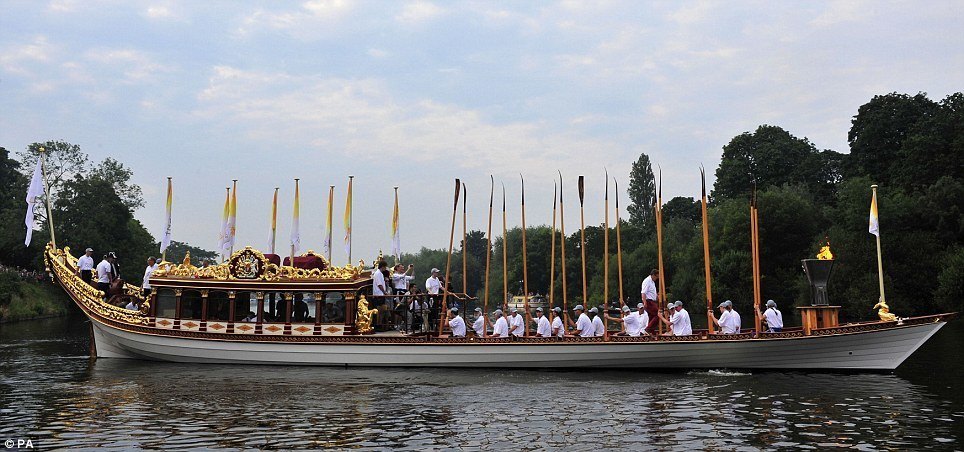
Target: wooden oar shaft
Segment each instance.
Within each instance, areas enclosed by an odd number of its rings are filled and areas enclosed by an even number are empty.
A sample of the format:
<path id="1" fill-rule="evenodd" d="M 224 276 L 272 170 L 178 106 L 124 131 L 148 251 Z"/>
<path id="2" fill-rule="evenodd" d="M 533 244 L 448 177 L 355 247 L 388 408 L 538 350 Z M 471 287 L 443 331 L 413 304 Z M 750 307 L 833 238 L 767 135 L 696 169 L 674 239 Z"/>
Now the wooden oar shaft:
<path id="1" fill-rule="evenodd" d="M 467 272 L 467 259 L 468 255 L 467 232 L 467 211 L 466 206 L 467 202 L 467 192 L 464 181 L 462 185 L 463 207 L 462 236 L 462 289 L 464 293 L 468 295 L 468 288 L 467 283 L 468 279 Z"/>
<path id="2" fill-rule="evenodd" d="M 559 209 L 561 249 L 561 259 L 560 263 L 561 267 L 562 289 L 563 312 L 564 320 L 564 327 L 570 323 L 568 306 L 567 291 L 567 286 L 566 247 L 566 240 L 564 214 L 564 187 L 561 172 L 559 172 Z"/>
<path id="3" fill-rule="evenodd" d="M 445 281 L 442 288 L 443 292 L 442 302 L 439 323 L 438 335 L 441 335 L 444 327 L 444 324 L 447 319 L 447 300 L 449 293 L 447 287 L 449 283 L 451 261 L 454 243 L 455 224 L 456 224 L 458 200 L 461 183 L 459 179 L 455 179 L 455 191 L 450 236 L 450 243 L 447 257 L 445 277 Z"/>
<path id="4" fill-rule="evenodd" d="M 606 177 L 606 185 L 604 203 L 604 251 L 603 255 L 604 273 L 604 287 L 603 306 L 608 311 L 609 295 L 609 204 L 608 185 L 609 179 L 607 170 Z M 603 316 L 605 330 L 604 334 L 608 337 L 608 321 L 605 316 L 606 312 L 602 312 L 598 314 Z"/>
<path id="5" fill-rule="evenodd" d="M 588 311 L 589 300 L 586 267 L 586 251 L 585 232 L 584 209 L 584 176 L 579 176 L 578 183 L 580 206 L 580 221 L 581 225 L 580 230 L 580 249 L 581 253 L 582 287 L 583 302 Z"/>
<path id="6" fill-rule="evenodd" d="M 555 256 L 556 236 L 557 202 L 556 198 L 557 194 L 557 186 L 554 182 L 553 206 L 552 213 L 552 223 L 550 245 L 550 283 L 549 290 L 548 305 L 550 320 L 554 320 L 554 294 L 555 272 Z"/>
<path id="7" fill-rule="evenodd" d="M 708 214 L 707 197 L 705 187 L 705 175 L 701 166 L 702 193 L 701 202 L 702 226 L 704 257 L 704 271 L 707 309 L 708 333 L 713 334 L 715 329 L 713 319 L 713 306 L 711 284 L 711 271 L 710 260 L 709 237 L 709 229 Z"/>
<path id="8" fill-rule="evenodd" d="M 507 252 L 508 242 L 506 218 L 506 206 L 505 187 L 503 183 L 502 187 L 503 191 L 502 226 L 503 238 L 503 251 L 502 255 L 503 259 L 503 315 L 506 315 L 508 311 L 508 295 L 507 258 Z"/>
<path id="9" fill-rule="evenodd" d="M 484 297 L 483 314 L 482 314 L 486 319 L 488 315 L 489 287 L 489 283 L 491 260 L 491 250 L 492 242 L 491 238 L 492 230 L 493 206 L 494 188 L 494 177 L 490 175 L 490 201 L 488 219 L 487 233 L 486 264 L 484 282 Z M 482 331 L 488 331 L 485 326 Z"/>
<path id="10" fill-rule="evenodd" d="M 617 252 L 618 282 L 620 303 L 622 308 L 626 305 L 623 292 L 623 271 L 621 245 L 620 219 L 619 210 L 619 196 L 618 183 L 614 178 L 615 190 L 615 210 L 616 230 Z"/>
<path id="11" fill-rule="evenodd" d="M 525 191 L 524 184 L 524 179 L 522 179 L 521 186 L 521 204 L 522 248 L 523 280 L 523 296 L 525 315 L 525 335 L 528 336 L 531 320 L 528 301 L 529 295 L 528 289 L 527 266 L 526 230 L 525 199 L 524 195 Z"/>

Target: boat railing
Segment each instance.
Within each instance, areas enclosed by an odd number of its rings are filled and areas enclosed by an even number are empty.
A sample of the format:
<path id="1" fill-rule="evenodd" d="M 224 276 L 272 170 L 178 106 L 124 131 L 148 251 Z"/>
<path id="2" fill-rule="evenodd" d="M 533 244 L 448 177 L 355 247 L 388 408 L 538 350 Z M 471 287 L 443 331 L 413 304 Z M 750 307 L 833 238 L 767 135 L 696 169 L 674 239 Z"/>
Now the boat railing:
<path id="1" fill-rule="evenodd" d="M 148 324 L 148 317 L 141 311 L 130 310 L 110 304 L 104 299 L 105 295 L 103 291 L 97 289 L 81 279 L 76 273 L 77 259 L 70 254 L 70 248 L 56 249 L 48 243 L 44 254 L 46 267 L 53 277 L 57 279 L 71 297 L 87 308 L 105 317 L 126 323 L 144 325 Z M 140 298 L 140 294 L 136 287 L 125 283 L 125 293 Z M 145 309 L 145 305 L 141 303 L 141 309 Z"/>

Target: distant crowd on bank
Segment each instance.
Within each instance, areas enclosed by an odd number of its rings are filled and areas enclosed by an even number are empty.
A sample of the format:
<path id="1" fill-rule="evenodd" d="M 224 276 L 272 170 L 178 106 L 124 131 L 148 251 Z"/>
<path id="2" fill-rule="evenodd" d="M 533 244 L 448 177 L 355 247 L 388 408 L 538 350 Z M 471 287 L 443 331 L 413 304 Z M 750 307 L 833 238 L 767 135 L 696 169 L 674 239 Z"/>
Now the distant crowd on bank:
<path id="1" fill-rule="evenodd" d="M 0 264 L 0 273 L 13 275 L 21 280 L 21 281 L 39 283 L 44 281 L 45 277 L 43 272 L 34 270 L 30 270 L 16 266 L 9 266 Z"/>

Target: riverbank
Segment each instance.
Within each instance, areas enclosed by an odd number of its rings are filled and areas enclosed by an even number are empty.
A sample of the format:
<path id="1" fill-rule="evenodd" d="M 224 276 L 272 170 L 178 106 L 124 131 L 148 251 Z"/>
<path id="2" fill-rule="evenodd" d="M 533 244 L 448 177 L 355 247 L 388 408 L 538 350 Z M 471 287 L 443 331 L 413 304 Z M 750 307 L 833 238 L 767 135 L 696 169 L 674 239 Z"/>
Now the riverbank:
<path id="1" fill-rule="evenodd" d="M 5 323 L 63 316 L 67 314 L 69 304 L 69 300 L 65 293 L 58 287 L 48 282 L 40 282 L 26 281 L 0 276 L 0 323 Z"/>

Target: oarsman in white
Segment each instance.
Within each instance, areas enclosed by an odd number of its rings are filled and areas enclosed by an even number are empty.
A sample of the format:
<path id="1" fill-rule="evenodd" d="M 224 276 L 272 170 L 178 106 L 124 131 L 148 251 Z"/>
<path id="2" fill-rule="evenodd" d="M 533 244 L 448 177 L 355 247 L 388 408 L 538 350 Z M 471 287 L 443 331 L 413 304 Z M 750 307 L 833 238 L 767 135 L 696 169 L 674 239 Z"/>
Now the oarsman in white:
<path id="1" fill-rule="evenodd" d="M 476 309 L 475 307 L 476 319 L 474 322 L 472 327 L 477 337 L 485 337 L 486 324 L 484 315 L 482 309 L 477 307 Z"/>
<path id="2" fill-rule="evenodd" d="M 93 251 L 91 248 L 87 248 L 85 254 L 78 259 L 77 269 L 77 273 L 86 284 L 92 285 L 92 280 L 93 271 L 95 264 L 92 255 Z"/>
<path id="3" fill-rule="evenodd" d="M 637 312 L 640 318 L 641 335 L 649 335 L 645 328 L 649 324 L 650 318 L 648 313 L 645 308 L 645 304 L 640 302 L 637 306 Z"/>
<path id="4" fill-rule="evenodd" d="M 97 277 L 97 289 L 103 291 L 105 295 L 105 298 L 109 298 L 110 284 L 111 283 L 112 267 L 110 261 L 111 257 L 105 255 L 104 258 L 96 267 Z"/>
<path id="5" fill-rule="evenodd" d="M 759 309 L 757 309 L 758 314 L 765 319 L 768 327 L 768 332 L 780 332 L 783 327 L 782 313 L 778 310 L 774 300 L 768 300 L 766 303 L 767 308 L 765 312 L 759 314 Z"/>
<path id="6" fill-rule="evenodd" d="M 598 309 L 594 307 L 589 310 L 590 315 L 592 319 L 593 330 L 596 337 L 600 337 L 604 336 L 606 328 L 605 329 L 604 323 Z"/>
<path id="7" fill-rule="evenodd" d="M 739 313 L 733 308 L 733 304 L 731 300 L 726 300 L 726 309 L 729 314 L 728 319 L 729 329 L 733 331 L 732 335 L 733 334 L 740 334 L 742 326 L 741 317 Z"/>
<path id="8" fill-rule="evenodd" d="M 719 303 L 718 308 L 721 314 L 717 319 L 710 309 L 709 313 L 711 316 L 713 323 L 719 327 L 722 334 L 733 334 L 736 332 L 731 328 L 730 313 L 726 308 L 727 304 L 729 300 Z"/>
<path id="9" fill-rule="evenodd" d="M 609 316 L 609 313 L 605 314 L 605 319 L 621 323 L 623 326 L 623 331 L 616 335 L 636 337 L 640 336 L 643 325 L 640 324 L 640 316 L 638 312 L 634 311 L 633 312 L 629 306 L 623 306 L 622 310 L 624 315 L 620 318 L 616 318 Z"/>
<path id="10" fill-rule="evenodd" d="M 466 333 L 466 326 L 464 320 L 458 314 L 458 308 L 453 308 L 450 310 L 448 323 L 450 328 L 452 332 L 452 337 L 465 337 Z"/>
<path id="11" fill-rule="evenodd" d="M 649 276 L 643 281 L 641 289 L 641 300 L 645 305 L 646 312 L 649 314 L 650 322 L 645 325 L 646 331 L 650 334 L 655 334 L 658 327 L 658 318 L 659 307 L 658 302 L 657 283 L 659 279 L 659 271 L 656 269 L 652 269 Z"/>
<path id="12" fill-rule="evenodd" d="M 553 310 L 555 317 L 552 322 L 551 326 L 552 330 L 552 335 L 560 338 L 565 336 L 565 329 L 564 324 L 562 318 L 562 308 L 558 307 L 554 307 Z"/>
<path id="13" fill-rule="evenodd" d="M 574 336 L 585 337 L 593 337 L 595 331 L 592 322 L 588 316 L 584 311 L 584 307 L 581 305 L 577 305 L 572 309 L 577 316 L 577 319 L 573 333 Z"/>
<path id="14" fill-rule="evenodd" d="M 537 330 L 536 332 L 538 337 L 552 337 L 552 328 L 548 319 L 544 316 L 544 312 L 542 307 L 538 307 L 536 310 L 536 317 L 535 322 L 537 326 Z"/>
<path id="15" fill-rule="evenodd" d="M 155 257 L 148 257 L 147 264 L 143 278 L 142 286 L 143 296 L 146 300 L 150 296 L 152 289 L 149 280 L 157 266 Z"/>
<path id="16" fill-rule="evenodd" d="M 665 335 L 683 336 L 692 335 L 692 328 L 690 318 L 688 312 L 683 307 L 683 303 L 680 301 L 676 301 L 673 306 L 674 311 L 668 320 L 660 314 L 659 319 L 670 325 L 672 329 L 672 333 L 666 333 Z"/>
<path id="17" fill-rule="evenodd" d="M 508 321 L 509 327 L 509 331 L 513 336 L 520 337 L 524 336 L 525 332 L 525 322 L 522 316 L 518 314 L 517 308 L 511 308 L 511 313 L 510 317 Z"/>
<path id="18" fill-rule="evenodd" d="M 496 319 L 497 319 L 492 326 L 493 328 L 492 336 L 502 338 L 509 337 L 509 329 L 508 324 L 501 310 L 497 308 L 493 313 Z"/>

